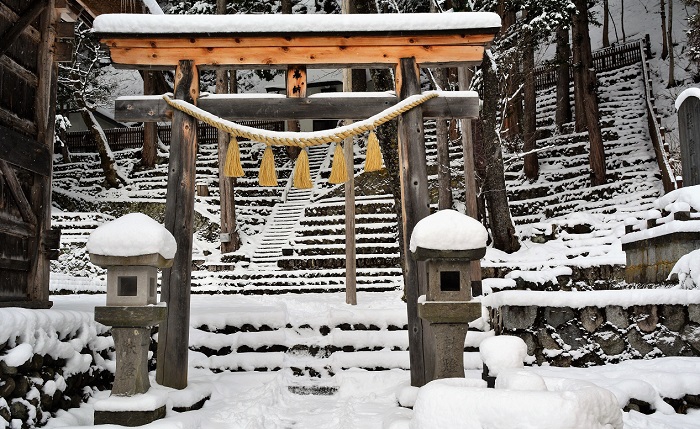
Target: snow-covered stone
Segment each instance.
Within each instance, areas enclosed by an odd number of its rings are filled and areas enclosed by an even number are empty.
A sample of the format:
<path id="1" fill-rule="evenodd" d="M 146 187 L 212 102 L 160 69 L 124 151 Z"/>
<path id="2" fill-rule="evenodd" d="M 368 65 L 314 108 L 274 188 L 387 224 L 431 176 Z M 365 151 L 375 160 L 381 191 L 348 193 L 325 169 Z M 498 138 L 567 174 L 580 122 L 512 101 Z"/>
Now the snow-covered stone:
<path id="1" fill-rule="evenodd" d="M 174 237 L 164 226 L 142 213 L 130 213 L 115 220 L 102 225 L 92 232 L 86 244 L 88 252 L 98 255 L 126 257 L 154 254 L 159 254 L 166 259 L 174 258 L 177 247 Z"/>
<path id="2" fill-rule="evenodd" d="M 410 240 L 410 251 L 415 252 L 417 248 L 440 250 L 471 250 L 485 247 L 488 237 L 488 233 L 485 227 L 477 220 L 451 209 L 445 209 L 437 212 L 419 221 L 414 228 Z"/>

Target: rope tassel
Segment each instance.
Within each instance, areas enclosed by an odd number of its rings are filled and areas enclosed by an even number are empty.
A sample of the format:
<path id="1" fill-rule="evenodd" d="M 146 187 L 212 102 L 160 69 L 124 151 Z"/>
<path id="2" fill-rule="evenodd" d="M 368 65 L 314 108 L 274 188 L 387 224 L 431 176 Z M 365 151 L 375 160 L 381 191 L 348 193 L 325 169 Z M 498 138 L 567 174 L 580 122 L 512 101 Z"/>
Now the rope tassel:
<path id="1" fill-rule="evenodd" d="M 313 185 L 311 180 L 309 162 L 308 153 L 306 149 L 302 149 L 297 158 L 295 166 L 293 183 L 295 188 L 300 189 L 311 189 Z"/>
<path id="2" fill-rule="evenodd" d="M 235 136 L 230 136 L 230 140 L 229 145 L 227 151 L 226 159 L 224 169 L 224 175 L 227 177 L 240 177 L 244 176 L 244 172 L 241 164 L 240 155 L 240 151 L 237 139 Z"/>
<path id="3" fill-rule="evenodd" d="M 381 169 L 383 164 L 383 161 L 378 139 L 374 131 L 371 131 L 368 138 L 366 153 L 365 168 L 365 172 L 370 172 L 377 171 Z"/>
<path id="4" fill-rule="evenodd" d="M 260 167 L 259 173 L 258 182 L 260 186 L 277 186 L 278 183 L 275 168 L 274 154 L 273 153 L 272 148 L 269 144 L 265 150 Z"/>
<path id="5" fill-rule="evenodd" d="M 336 143 L 336 146 L 333 159 L 331 173 L 329 179 L 329 183 L 334 184 L 338 184 L 343 183 L 347 181 L 347 169 L 342 146 L 338 143 Z"/>

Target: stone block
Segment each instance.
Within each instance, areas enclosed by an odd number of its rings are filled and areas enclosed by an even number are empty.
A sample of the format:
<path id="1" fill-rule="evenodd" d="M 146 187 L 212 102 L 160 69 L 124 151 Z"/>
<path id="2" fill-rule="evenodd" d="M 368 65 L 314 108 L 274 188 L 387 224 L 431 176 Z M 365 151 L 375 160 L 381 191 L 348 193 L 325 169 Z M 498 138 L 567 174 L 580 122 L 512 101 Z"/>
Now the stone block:
<path id="1" fill-rule="evenodd" d="M 680 336 L 664 328 L 663 330 L 653 334 L 656 347 L 663 352 L 665 356 L 679 356 L 684 344 Z"/>
<path id="2" fill-rule="evenodd" d="M 154 326 L 165 320 L 167 316 L 167 307 L 159 306 L 100 306 L 95 308 L 95 320 L 107 326 L 116 327 L 147 327 Z"/>
<path id="3" fill-rule="evenodd" d="M 643 337 L 641 333 L 635 329 L 631 329 L 627 335 L 627 340 L 631 348 L 639 353 L 643 357 L 655 349 L 649 344 Z"/>
<path id="4" fill-rule="evenodd" d="M 688 310 L 688 314 L 690 321 L 696 323 L 700 323 L 700 304 L 689 304 L 687 310 Z"/>
<path id="5" fill-rule="evenodd" d="M 537 338 L 540 344 L 544 349 L 553 350 L 560 350 L 561 348 L 560 346 L 550 333 L 546 329 L 542 328 L 537 331 Z"/>
<path id="6" fill-rule="evenodd" d="M 582 325 L 587 332 L 591 333 L 595 332 L 604 322 L 603 312 L 599 308 L 590 306 L 582 309 L 580 313 L 580 318 Z"/>
<path id="7" fill-rule="evenodd" d="M 587 344 L 584 333 L 578 326 L 574 325 L 567 325 L 558 332 L 563 342 L 568 345 L 573 349 L 579 349 Z"/>
<path id="8" fill-rule="evenodd" d="M 163 406 L 155 410 L 149 411 L 95 411 L 94 418 L 94 425 L 111 424 L 132 427 L 145 425 L 162 418 L 165 417 L 167 407 Z"/>
<path id="9" fill-rule="evenodd" d="M 435 324 L 444 323 L 468 323 L 481 317 L 481 304 L 478 302 L 449 302 L 431 301 L 418 304 L 418 313 L 421 318 Z"/>
<path id="10" fill-rule="evenodd" d="M 544 310 L 544 316 L 546 323 L 555 328 L 557 328 L 562 325 L 576 318 L 575 312 L 572 308 L 568 307 L 546 307 Z"/>
<path id="11" fill-rule="evenodd" d="M 503 306 L 501 310 L 503 325 L 506 330 L 511 330 L 526 329 L 532 327 L 536 320 L 538 307 L 536 306 Z"/>
<path id="12" fill-rule="evenodd" d="M 136 394 L 146 393 L 150 387 L 150 383 L 148 375 L 148 353 L 150 342 L 150 328 L 113 328 L 112 333 L 115 342 L 116 360 L 116 369 L 115 378 L 111 394 L 118 395 L 132 396 Z"/>
<path id="13" fill-rule="evenodd" d="M 687 322 L 686 315 L 686 311 L 685 306 L 681 305 L 664 305 L 660 307 L 662 320 L 663 325 L 672 331 L 680 332 Z"/>
<path id="14" fill-rule="evenodd" d="M 623 337 L 613 329 L 607 328 L 593 334 L 593 340 L 597 343 L 606 355 L 611 356 L 619 355 L 626 350 L 626 344 Z"/>
<path id="15" fill-rule="evenodd" d="M 683 330 L 681 334 L 683 340 L 689 344 L 695 351 L 700 353 L 700 326 L 688 324 Z"/>
<path id="16" fill-rule="evenodd" d="M 435 338 L 435 365 L 433 379 L 464 377 L 464 363 L 463 358 L 465 337 L 467 336 L 468 325 L 464 323 L 431 323 L 431 329 Z"/>
<path id="17" fill-rule="evenodd" d="M 634 306 L 632 309 L 632 317 L 641 331 L 646 333 L 650 333 L 654 331 L 659 323 L 658 310 L 656 305 L 644 305 L 642 306 Z"/>
<path id="18" fill-rule="evenodd" d="M 620 329 L 626 329 L 630 324 L 626 309 L 621 306 L 612 305 L 605 308 L 605 314 L 607 322 L 616 327 Z"/>

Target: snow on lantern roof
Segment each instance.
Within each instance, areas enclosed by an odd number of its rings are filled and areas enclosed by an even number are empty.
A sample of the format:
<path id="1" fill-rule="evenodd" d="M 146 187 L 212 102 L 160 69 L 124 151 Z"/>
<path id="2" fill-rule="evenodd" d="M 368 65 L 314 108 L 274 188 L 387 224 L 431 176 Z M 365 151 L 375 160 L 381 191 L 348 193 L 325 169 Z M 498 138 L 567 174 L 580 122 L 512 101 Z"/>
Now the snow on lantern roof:
<path id="1" fill-rule="evenodd" d="M 154 15 L 132 14 L 104 14 L 97 17 L 93 25 L 93 31 L 100 33 L 139 34 L 167 34 L 186 33 L 190 34 L 215 33 L 326 33 L 405 32 L 477 30 L 491 29 L 490 33 L 494 33 L 500 28 L 501 20 L 497 14 L 485 12 L 456 12 L 437 14 L 426 13 L 404 14 L 354 14 L 350 15 L 332 14 L 244 14 L 222 15 Z"/>
<path id="2" fill-rule="evenodd" d="M 168 260 L 174 258 L 177 246 L 174 237 L 165 227 L 148 216 L 141 213 L 130 213 L 115 220 L 105 223 L 92 232 L 86 244 L 88 252 L 92 254 L 106 256 L 127 257 L 157 254 Z"/>
<path id="3" fill-rule="evenodd" d="M 423 219 L 416 224 L 412 233 L 410 243 L 410 250 L 415 253 L 418 248 L 439 250 L 458 251 L 485 248 L 488 237 L 487 230 L 479 221 L 451 209 L 445 209 L 437 212 Z"/>
<path id="4" fill-rule="evenodd" d="M 686 98 L 691 97 L 695 97 L 700 98 L 700 88 L 690 87 L 692 88 L 688 88 L 681 93 L 677 98 L 675 102 L 675 108 L 678 110 L 685 100 Z"/>

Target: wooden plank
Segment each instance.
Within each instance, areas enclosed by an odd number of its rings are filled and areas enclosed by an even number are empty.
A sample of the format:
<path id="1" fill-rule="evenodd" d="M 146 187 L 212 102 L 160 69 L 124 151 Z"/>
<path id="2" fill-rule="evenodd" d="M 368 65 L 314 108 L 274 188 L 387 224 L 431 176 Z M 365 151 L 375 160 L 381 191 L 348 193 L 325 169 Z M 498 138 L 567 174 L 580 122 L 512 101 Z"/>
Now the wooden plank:
<path id="1" fill-rule="evenodd" d="M 56 34 L 58 38 L 65 39 L 74 39 L 75 35 L 75 22 L 67 22 L 61 21 L 56 24 Z"/>
<path id="2" fill-rule="evenodd" d="M 163 270 L 161 292 L 161 301 L 168 304 L 168 316 L 166 321 L 160 325 L 158 352 L 157 382 L 162 385 L 178 389 L 187 387 L 190 303 L 195 185 L 195 174 L 197 147 L 197 121 L 182 112 L 174 112 L 168 169 L 169 170 L 166 199 L 165 226 L 174 236 L 177 244 L 177 250 L 172 268 Z M 193 103 L 199 96 L 199 80 L 198 71 L 194 62 L 190 60 L 182 60 L 176 71 L 174 97 Z"/>
<path id="3" fill-rule="evenodd" d="M 35 232 L 32 226 L 13 217 L 6 214 L 7 213 L 0 212 L 0 233 L 4 233 L 9 234 L 20 237 L 27 238 L 31 236 Z"/>
<path id="4" fill-rule="evenodd" d="M 256 47 L 252 48 L 230 47 L 206 48 L 170 48 L 158 49 L 149 47 L 143 48 L 111 48 L 110 52 L 113 63 L 151 67 L 156 66 L 175 66 L 182 57 L 192 58 L 197 65 L 257 67 L 270 67 L 275 65 L 304 64 L 311 66 L 331 68 L 348 65 L 359 67 L 384 65 L 393 66 L 400 58 L 412 57 L 423 66 L 451 66 L 477 64 L 483 57 L 484 46 L 466 46 L 436 45 L 434 46 L 388 46 L 381 49 L 376 46 L 359 46 L 355 47 L 329 46 L 297 47 Z"/>
<path id="5" fill-rule="evenodd" d="M 4 160 L 0 159 L 0 173 L 4 177 L 6 185 L 7 185 L 23 218 L 23 220 L 33 226 L 37 225 L 37 219 L 21 187 L 21 185 L 13 169 Z"/>
<path id="6" fill-rule="evenodd" d="M 28 137 L 0 124 L 0 159 L 16 166 L 44 176 L 51 176 L 51 154 L 47 147 Z"/>
<path id="7" fill-rule="evenodd" d="M 0 3 L 0 14 L 6 19 L 11 22 L 16 22 L 21 17 L 1 1 Z M 40 32 L 32 26 L 29 26 L 24 29 L 24 34 L 28 37 L 35 43 L 39 43 L 40 39 Z"/>
<path id="8" fill-rule="evenodd" d="M 409 340 L 409 351 L 411 371 L 411 385 L 421 387 L 432 379 L 433 357 L 430 349 L 432 342 L 429 337 L 428 324 L 422 322 L 418 315 L 418 297 L 427 293 L 425 263 L 416 261 L 410 250 L 410 239 L 413 229 L 418 222 L 429 215 L 429 207 L 427 173 L 421 105 L 401 115 L 398 122 L 398 137 L 403 225 L 403 243 L 401 243 L 405 260 L 404 273 L 404 285 L 407 305 Z M 420 93 L 419 72 L 416 62 L 409 58 L 403 58 L 396 70 L 397 92 L 401 99 Z"/>
<path id="9" fill-rule="evenodd" d="M 294 36 L 286 35 L 281 37 L 232 35 L 231 37 L 190 37 L 179 35 L 171 37 L 146 37 L 140 38 L 133 35 L 123 38 L 114 38 L 104 37 L 103 42 L 110 48 L 139 48 L 148 47 L 161 49 L 168 48 L 186 49 L 195 48 L 244 47 L 307 47 L 328 46 L 332 47 L 369 46 L 373 47 L 400 46 L 414 46 L 457 45 L 461 46 L 478 45 L 483 45 L 491 42 L 494 36 L 490 34 L 475 34 L 459 33 L 457 34 L 421 34 L 402 36 L 379 36 L 371 37 L 366 35 L 344 36 Z"/>
<path id="10" fill-rule="evenodd" d="M 399 102 L 398 98 L 384 93 L 367 93 L 367 97 L 335 97 L 284 98 L 274 95 L 267 97 L 246 97 L 242 95 L 233 95 L 229 97 L 202 97 L 197 101 L 197 105 L 208 112 L 225 119 L 236 121 L 251 120 L 290 120 L 313 119 L 347 119 L 360 120 L 370 117 Z M 122 97 L 115 101 L 115 115 L 117 120 L 131 122 L 168 122 L 172 115 L 172 110 L 159 95 L 151 97 Z M 465 97 L 456 92 L 454 96 L 448 95 L 437 97 L 429 100 L 422 105 L 423 118 L 460 118 L 475 119 L 479 117 L 479 96 Z"/>
<path id="11" fill-rule="evenodd" d="M 31 121 L 24 118 L 21 118 L 12 112 L 0 107 L 0 125 L 4 124 L 17 130 L 29 135 L 36 135 L 37 131 L 37 127 L 35 123 Z"/>
<path id="12" fill-rule="evenodd" d="M 7 56 L 0 56 L 0 66 L 1 66 L 15 74 L 18 77 L 32 87 L 36 87 L 38 84 L 38 79 L 36 75 L 19 64 Z"/>
<path id="13" fill-rule="evenodd" d="M 0 35 L 0 56 L 4 55 L 27 27 L 37 18 L 48 4 L 47 0 L 34 0 L 22 13 L 18 20 L 6 31 Z"/>
<path id="14" fill-rule="evenodd" d="M 0 258 L 0 270 L 26 271 L 28 271 L 30 267 L 30 261 L 23 259 L 4 258 Z"/>

